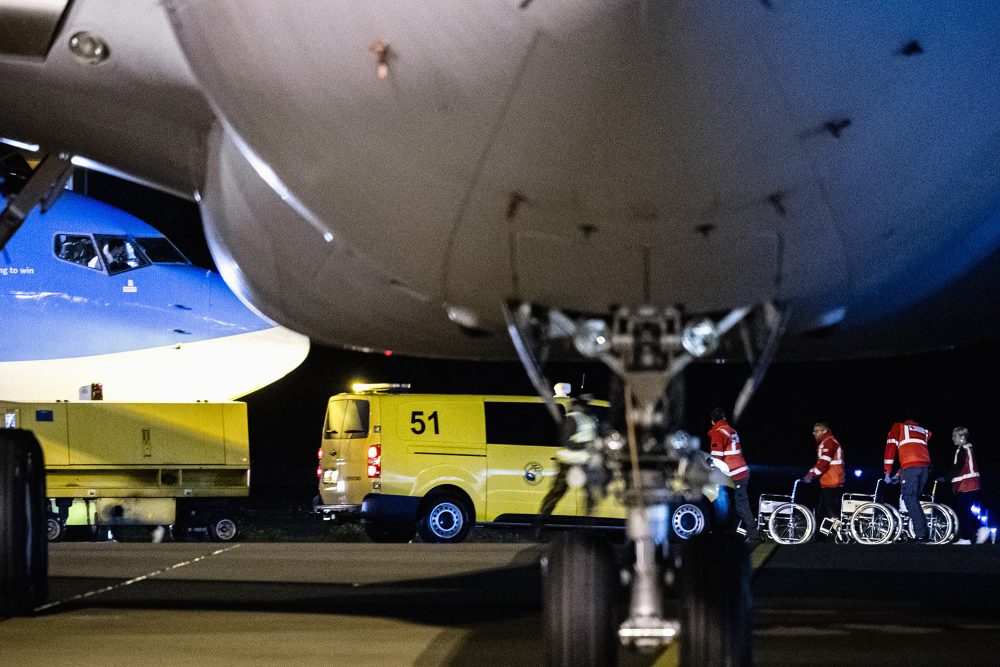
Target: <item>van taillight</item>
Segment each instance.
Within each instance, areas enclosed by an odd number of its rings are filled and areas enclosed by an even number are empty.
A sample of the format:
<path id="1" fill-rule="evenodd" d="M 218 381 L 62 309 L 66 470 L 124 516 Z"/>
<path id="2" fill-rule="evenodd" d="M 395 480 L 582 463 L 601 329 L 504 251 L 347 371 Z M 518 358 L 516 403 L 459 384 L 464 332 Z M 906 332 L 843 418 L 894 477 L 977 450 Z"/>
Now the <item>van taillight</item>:
<path id="1" fill-rule="evenodd" d="M 319 460 L 321 460 L 323 456 L 323 452 L 322 448 L 320 448 L 317 455 Z"/>
<path id="2" fill-rule="evenodd" d="M 381 444 L 376 444 L 368 447 L 368 454 L 367 477 L 370 478 L 380 478 L 381 474 Z"/>
<path id="3" fill-rule="evenodd" d="M 321 479 L 322 475 L 322 467 L 320 466 L 318 466 L 316 472 L 318 480 L 319 479 Z"/>

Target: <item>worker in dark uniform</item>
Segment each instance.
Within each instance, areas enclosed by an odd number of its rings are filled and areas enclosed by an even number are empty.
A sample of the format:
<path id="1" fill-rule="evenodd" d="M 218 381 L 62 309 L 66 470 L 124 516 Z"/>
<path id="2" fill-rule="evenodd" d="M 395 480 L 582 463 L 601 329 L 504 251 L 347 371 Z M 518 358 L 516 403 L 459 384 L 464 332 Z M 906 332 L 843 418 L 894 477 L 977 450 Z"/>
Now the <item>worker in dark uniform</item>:
<path id="1" fill-rule="evenodd" d="M 604 459 L 599 447 L 599 420 L 588 408 L 589 401 L 586 396 L 572 400 L 570 411 L 566 414 L 561 427 L 560 440 L 561 448 L 556 452 L 557 472 L 550 489 L 543 499 L 536 525 L 540 528 L 552 513 L 556 505 L 569 488 L 584 488 L 586 496 L 586 511 L 588 515 L 603 495 L 606 478 Z"/>

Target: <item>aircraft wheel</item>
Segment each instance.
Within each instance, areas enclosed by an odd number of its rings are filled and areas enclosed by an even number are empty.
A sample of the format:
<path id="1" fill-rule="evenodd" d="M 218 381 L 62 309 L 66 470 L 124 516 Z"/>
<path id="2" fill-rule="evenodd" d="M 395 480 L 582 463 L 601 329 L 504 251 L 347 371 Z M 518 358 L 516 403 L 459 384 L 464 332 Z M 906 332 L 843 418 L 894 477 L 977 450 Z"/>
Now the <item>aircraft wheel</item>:
<path id="1" fill-rule="evenodd" d="M 365 520 L 364 525 L 365 531 L 367 535 L 372 542 L 381 543 L 406 543 L 411 541 L 415 532 L 414 527 L 403 524 L 389 522 Z"/>
<path id="2" fill-rule="evenodd" d="M 611 545 L 602 537 L 572 532 L 559 535 L 549 548 L 544 573 L 544 611 L 547 664 L 558 666 L 602 666 L 616 664 L 616 612 L 619 590 L 618 575 Z"/>
<path id="3" fill-rule="evenodd" d="M 701 539 L 683 543 L 681 554 L 680 583 L 681 628 L 680 664 L 685 667 L 741 666 L 751 664 L 750 583 L 750 570 L 747 546 L 738 534 L 728 531 L 706 535 Z"/>
<path id="4" fill-rule="evenodd" d="M 428 497 L 424 502 L 418 529 L 418 533 L 424 542 L 437 543 L 454 543 L 461 542 L 467 535 L 471 526 L 471 513 L 464 502 L 450 494 L 442 494 Z"/>
<path id="5" fill-rule="evenodd" d="M 212 518 L 207 527 L 209 537 L 211 541 L 220 542 L 232 542 L 239 536 L 240 532 L 238 522 L 230 516 L 226 515 L 219 515 Z"/>
<path id="6" fill-rule="evenodd" d="M 0 431 L 0 616 L 26 615 L 47 598 L 47 578 L 48 550 L 45 527 L 47 515 L 43 454 L 37 439 L 30 432 L 18 429 Z"/>

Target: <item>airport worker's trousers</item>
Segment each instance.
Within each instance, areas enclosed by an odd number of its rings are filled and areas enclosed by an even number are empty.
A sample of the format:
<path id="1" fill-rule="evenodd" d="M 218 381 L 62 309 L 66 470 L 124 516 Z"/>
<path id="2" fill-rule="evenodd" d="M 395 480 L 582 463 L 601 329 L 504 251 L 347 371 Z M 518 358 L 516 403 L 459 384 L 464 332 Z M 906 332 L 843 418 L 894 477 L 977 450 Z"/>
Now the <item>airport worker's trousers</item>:
<path id="1" fill-rule="evenodd" d="M 757 539 L 757 535 L 756 522 L 750 509 L 747 487 L 750 475 L 738 481 L 734 480 L 734 489 L 735 511 L 742 522 L 743 526 L 747 532 L 747 539 L 752 541 Z"/>
<path id="2" fill-rule="evenodd" d="M 831 487 L 821 488 L 815 518 L 817 527 L 821 526 L 824 518 L 828 517 L 836 519 L 840 517 L 840 506 L 843 493 L 843 486 Z M 817 538 L 822 540 L 822 535 L 818 535 Z"/>
<path id="3" fill-rule="evenodd" d="M 923 540 L 927 538 L 928 532 L 926 521 L 919 499 L 922 492 L 927 482 L 929 470 L 928 466 L 914 466 L 900 470 L 901 483 L 901 490 L 900 497 L 907 510 L 913 529 L 913 533 L 918 540 Z"/>
<path id="4" fill-rule="evenodd" d="M 977 535 L 977 531 L 981 524 L 980 523 L 977 516 L 973 514 L 971 509 L 973 505 L 978 503 L 979 491 L 969 491 L 971 492 L 956 493 L 956 513 L 959 519 L 959 538 L 969 540 L 975 542 Z"/>

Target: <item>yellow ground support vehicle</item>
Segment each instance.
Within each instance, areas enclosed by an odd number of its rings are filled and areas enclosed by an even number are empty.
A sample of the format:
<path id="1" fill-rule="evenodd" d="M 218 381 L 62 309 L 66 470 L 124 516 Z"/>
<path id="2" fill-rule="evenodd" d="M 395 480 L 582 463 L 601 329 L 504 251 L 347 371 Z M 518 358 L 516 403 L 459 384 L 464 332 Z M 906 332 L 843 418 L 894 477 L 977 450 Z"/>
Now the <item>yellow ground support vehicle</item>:
<path id="1" fill-rule="evenodd" d="M 117 529 L 126 526 L 172 526 L 176 537 L 191 530 L 206 531 L 213 540 L 232 541 L 239 532 L 238 511 L 226 499 L 249 495 L 249 451 L 246 404 L 234 402 L 162 403 L 118 403 L 99 401 L 40 403 L 0 402 L 4 428 L 31 429 L 40 441 L 44 454 L 49 511 L 47 530 L 49 541 L 63 539 L 67 526 L 89 526 L 96 533 L 99 528 Z"/>
<path id="2" fill-rule="evenodd" d="M 329 398 L 319 458 L 319 497 L 316 510 L 331 516 L 362 516 L 369 536 L 376 541 L 409 541 L 417 531 L 425 542 L 455 542 L 463 539 L 473 523 L 528 523 L 534 520 L 559 466 L 554 459 L 558 444 L 558 428 L 539 398 L 523 396 L 418 394 L 401 393 L 402 385 L 369 385 Z M 621 526 L 623 510 L 610 493 L 591 516 L 585 516 L 583 493 L 571 489 L 558 503 L 549 524 L 593 523 Z M 559 404 L 565 411 L 568 399 L 559 398 Z"/>

